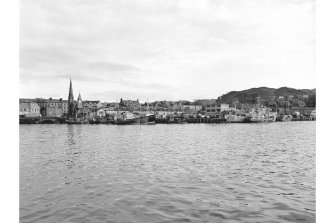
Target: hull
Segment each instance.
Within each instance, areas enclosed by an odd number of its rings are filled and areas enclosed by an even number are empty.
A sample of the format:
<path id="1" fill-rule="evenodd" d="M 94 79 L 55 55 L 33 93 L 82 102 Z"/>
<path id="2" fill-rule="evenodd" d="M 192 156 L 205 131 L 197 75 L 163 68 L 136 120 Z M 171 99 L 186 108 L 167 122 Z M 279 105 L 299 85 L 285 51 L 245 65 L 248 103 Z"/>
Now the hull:
<path id="1" fill-rule="evenodd" d="M 136 123 L 136 118 L 132 119 L 117 119 L 115 123 L 117 125 L 131 125 Z"/>
<path id="2" fill-rule="evenodd" d="M 20 118 L 19 120 L 19 124 L 38 124 L 40 119 L 38 118 Z"/>
<path id="3" fill-rule="evenodd" d="M 232 116 L 228 116 L 226 120 L 227 120 L 228 123 L 244 123 L 246 121 L 246 117 L 244 116 L 238 116 L 230 115 Z"/>
<path id="4" fill-rule="evenodd" d="M 277 118 L 277 113 L 273 112 L 266 112 L 262 111 L 264 112 L 258 112 L 251 114 L 246 118 L 246 122 L 253 123 L 266 123 L 275 122 Z"/>
<path id="5" fill-rule="evenodd" d="M 42 120 L 38 123 L 41 124 L 58 124 L 59 122 L 55 119 L 45 119 L 43 120 Z"/>
<path id="6" fill-rule="evenodd" d="M 293 117 L 294 116 L 288 115 L 283 115 L 285 116 L 281 116 L 277 119 L 279 120 L 277 121 L 286 122 L 292 121 Z"/>
<path id="7" fill-rule="evenodd" d="M 66 124 L 89 124 L 89 121 L 87 120 L 77 120 L 69 119 L 71 120 L 66 120 Z"/>
<path id="8" fill-rule="evenodd" d="M 271 120 L 273 119 L 269 120 L 263 119 L 265 120 L 251 120 L 248 122 L 253 123 L 266 123 L 275 122 L 275 120 Z"/>
<path id="9" fill-rule="evenodd" d="M 166 124 L 168 123 L 168 119 L 164 118 L 158 118 L 160 119 L 156 119 L 155 122 L 155 123 Z"/>
<path id="10" fill-rule="evenodd" d="M 274 122 L 276 121 L 276 117 L 268 118 L 267 118 L 251 117 L 247 119 L 246 122 L 253 123 L 265 123 Z"/>
<path id="11" fill-rule="evenodd" d="M 137 117 L 135 119 L 135 124 L 154 124 L 156 123 L 156 119 L 155 115 L 147 115 L 143 116 Z"/>
<path id="12" fill-rule="evenodd" d="M 180 118 L 174 118 L 169 120 L 168 119 L 168 124 L 186 124 L 189 123 L 185 120 Z"/>

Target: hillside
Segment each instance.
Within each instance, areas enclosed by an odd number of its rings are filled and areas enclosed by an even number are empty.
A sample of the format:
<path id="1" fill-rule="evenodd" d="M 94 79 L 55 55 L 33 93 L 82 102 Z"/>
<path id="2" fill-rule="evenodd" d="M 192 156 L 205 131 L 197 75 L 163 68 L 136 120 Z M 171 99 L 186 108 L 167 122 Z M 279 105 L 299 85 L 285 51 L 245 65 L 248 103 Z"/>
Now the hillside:
<path id="1" fill-rule="evenodd" d="M 230 104 L 234 102 L 235 101 L 237 101 L 241 103 L 255 103 L 256 101 L 256 97 L 260 96 L 262 100 L 269 100 L 272 98 L 278 99 L 279 96 L 284 96 L 286 100 L 287 96 L 294 96 L 294 98 L 302 98 L 303 95 L 308 95 L 310 99 L 311 96 L 315 97 L 316 93 L 316 89 L 297 89 L 285 87 L 277 88 L 279 89 L 264 87 L 260 87 L 258 88 L 253 88 L 245 90 L 239 91 L 232 91 L 222 95 L 222 96 L 218 97 L 217 101 L 220 103 L 226 103 Z"/>

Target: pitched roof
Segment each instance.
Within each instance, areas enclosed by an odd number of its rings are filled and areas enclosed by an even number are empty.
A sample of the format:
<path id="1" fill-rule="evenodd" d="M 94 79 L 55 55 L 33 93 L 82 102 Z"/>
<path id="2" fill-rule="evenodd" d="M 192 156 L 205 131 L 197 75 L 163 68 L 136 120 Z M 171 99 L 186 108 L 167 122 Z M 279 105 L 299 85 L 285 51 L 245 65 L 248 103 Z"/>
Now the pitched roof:
<path id="1" fill-rule="evenodd" d="M 83 101 L 83 103 L 96 103 L 96 104 L 100 102 L 100 100 L 92 101 L 88 100 L 84 100 L 86 101 Z"/>
<path id="2" fill-rule="evenodd" d="M 35 99 L 21 98 L 19 98 L 19 103 L 26 103 L 35 102 Z"/>

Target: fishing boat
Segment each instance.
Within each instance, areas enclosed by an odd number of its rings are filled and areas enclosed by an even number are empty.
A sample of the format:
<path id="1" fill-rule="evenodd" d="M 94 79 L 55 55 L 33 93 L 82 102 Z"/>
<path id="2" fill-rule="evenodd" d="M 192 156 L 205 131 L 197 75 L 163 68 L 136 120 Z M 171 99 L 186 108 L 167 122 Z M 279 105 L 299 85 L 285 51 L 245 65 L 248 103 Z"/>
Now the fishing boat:
<path id="1" fill-rule="evenodd" d="M 156 115 L 151 113 L 142 114 L 138 113 L 134 113 L 135 117 L 135 124 L 155 124 L 156 120 Z"/>
<path id="2" fill-rule="evenodd" d="M 169 120 L 167 116 L 165 115 L 156 115 L 155 119 L 155 123 L 166 124 L 168 124 Z"/>
<path id="3" fill-rule="evenodd" d="M 274 122 L 276 121 L 277 113 L 275 112 L 271 112 L 271 110 L 267 108 L 255 108 L 257 109 L 252 109 L 249 114 L 246 118 L 245 120 L 246 122 L 257 123 L 270 122 Z"/>
<path id="4" fill-rule="evenodd" d="M 246 119 L 246 114 L 242 112 L 230 111 L 232 112 L 230 112 L 226 115 L 226 119 L 227 123 L 244 123 Z"/>
<path id="5" fill-rule="evenodd" d="M 152 124 L 155 124 L 156 120 L 156 115 L 151 113 L 147 113 L 145 116 L 144 118 L 143 116 L 143 123 L 146 124 L 150 124 L 148 125 Z M 141 125 L 142 123 L 142 118 L 141 120 Z"/>
<path id="6" fill-rule="evenodd" d="M 133 113 L 126 111 L 121 111 L 123 112 L 119 112 L 116 116 L 115 124 L 120 125 L 128 125 L 135 124 L 136 122 L 136 117 Z"/>
<path id="7" fill-rule="evenodd" d="M 24 117 L 20 117 L 19 120 L 19 124 L 39 124 L 40 118 L 36 118 Z"/>

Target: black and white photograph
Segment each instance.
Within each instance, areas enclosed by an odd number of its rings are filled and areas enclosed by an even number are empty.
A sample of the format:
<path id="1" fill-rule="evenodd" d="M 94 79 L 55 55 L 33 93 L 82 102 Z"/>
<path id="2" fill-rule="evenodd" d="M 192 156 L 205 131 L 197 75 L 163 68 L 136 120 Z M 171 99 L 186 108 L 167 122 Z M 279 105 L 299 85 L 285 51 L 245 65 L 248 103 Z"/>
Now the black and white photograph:
<path id="1" fill-rule="evenodd" d="M 290 222 L 316 223 L 316 95 L 317 45 L 316 0 L 18 0 L 18 97 L 12 98 L 17 106 L 12 108 L 18 128 L 17 179 L 18 223 L 129 223 L 226 222 L 230 223 L 261 222 L 281 223 Z M 12 93 L 8 88 L 1 96 L 6 97 Z M 322 118 L 333 119 L 330 111 Z"/>

